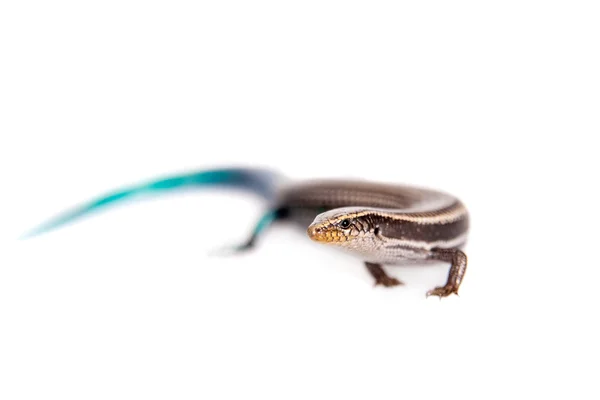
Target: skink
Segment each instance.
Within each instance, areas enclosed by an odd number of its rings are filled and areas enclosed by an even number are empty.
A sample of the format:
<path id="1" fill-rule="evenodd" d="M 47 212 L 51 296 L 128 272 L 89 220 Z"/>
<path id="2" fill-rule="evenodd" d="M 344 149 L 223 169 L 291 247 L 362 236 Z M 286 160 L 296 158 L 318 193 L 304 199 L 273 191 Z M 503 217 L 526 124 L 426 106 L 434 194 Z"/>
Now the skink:
<path id="1" fill-rule="evenodd" d="M 397 279 L 389 276 L 383 268 L 383 264 L 403 264 L 409 262 L 441 261 L 451 263 L 446 284 L 428 291 L 427 296 L 432 295 L 442 297 L 457 294 L 466 271 L 467 258 L 462 249 L 466 243 L 469 221 L 467 209 L 460 200 L 448 194 L 428 189 L 363 181 L 331 180 L 286 183 L 279 175 L 268 170 L 248 168 L 225 168 L 195 172 L 159 179 L 125 188 L 102 196 L 62 214 L 39 227 L 26 236 L 31 237 L 51 230 L 97 210 L 141 194 L 151 194 L 189 187 L 225 186 L 243 189 L 259 194 L 267 201 L 267 209 L 246 242 L 233 250 L 242 251 L 253 247 L 266 228 L 277 221 L 289 221 L 306 230 L 310 238 L 317 242 L 339 247 L 357 256 L 364 262 L 376 285 L 390 287 L 403 284 Z"/>

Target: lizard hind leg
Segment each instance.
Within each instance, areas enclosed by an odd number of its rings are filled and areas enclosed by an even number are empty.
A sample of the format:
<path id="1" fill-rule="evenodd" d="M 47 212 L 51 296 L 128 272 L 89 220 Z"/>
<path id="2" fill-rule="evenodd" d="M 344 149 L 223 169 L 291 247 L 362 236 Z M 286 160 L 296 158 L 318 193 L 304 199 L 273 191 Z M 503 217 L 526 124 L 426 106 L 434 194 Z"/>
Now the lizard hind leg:
<path id="1" fill-rule="evenodd" d="M 236 245 L 228 246 L 215 250 L 210 253 L 213 255 L 224 255 L 240 253 L 251 249 L 255 247 L 257 240 L 266 230 L 269 227 L 276 221 L 280 219 L 284 216 L 284 212 L 280 209 L 266 211 L 256 224 L 252 232 L 246 240 Z"/>

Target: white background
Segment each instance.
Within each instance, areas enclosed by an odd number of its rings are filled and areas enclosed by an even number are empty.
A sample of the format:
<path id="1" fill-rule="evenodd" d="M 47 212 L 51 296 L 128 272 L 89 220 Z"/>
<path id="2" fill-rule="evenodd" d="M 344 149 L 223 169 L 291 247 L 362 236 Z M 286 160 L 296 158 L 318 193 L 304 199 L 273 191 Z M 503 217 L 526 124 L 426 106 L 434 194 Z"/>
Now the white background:
<path id="1" fill-rule="evenodd" d="M 0 399 L 401 398 L 598 398 L 598 191 L 598 112 L 600 104 L 599 14 L 593 2 L 514 1 L 490 2 L 265 2 L 140 2 L 122 0 L 99 2 L 3 2 L 0 8 L 0 154 L 2 191 L 0 221 Z M 388 268 L 407 285 L 395 289 L 375 288 L 359 260 L 311 242 L 304 233 L 286 225 L 270 229 L 254 252 L 236 257 L 210 257 L 210 250 L 244 239 L 263 209 L 257 198 L 216 191 L 188 192 L 122 206 L 34 240 L 16 242 L 18 235 L 60 210 L 115 187 L 166 174 L 230 164 L 273 167 L 292 178 L 349 177 L 424 185 L 455 193 L 469 206 L 472 219 L 468 271 L 458 298 L 425 299 L 425 291 L 444 282 L 448 266 Z"/>

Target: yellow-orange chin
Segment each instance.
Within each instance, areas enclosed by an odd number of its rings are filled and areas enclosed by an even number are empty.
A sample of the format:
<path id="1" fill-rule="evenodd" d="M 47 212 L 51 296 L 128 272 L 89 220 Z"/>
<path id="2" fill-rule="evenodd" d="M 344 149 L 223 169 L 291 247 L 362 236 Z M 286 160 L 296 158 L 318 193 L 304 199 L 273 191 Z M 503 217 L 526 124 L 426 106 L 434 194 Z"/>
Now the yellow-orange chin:
<path id="1" fill-rule="evenodd" d="M 317 242 L 325 243 L 329 243 L 336 244 L 334 243 L 345 242 L 352 238 L 346 235 L 342 232 L 335 228 L 330 227 L 326 227 L 320 224 L 315 224 L 309 226 L 307 230 L 308 236 L 313 240 Z"/>

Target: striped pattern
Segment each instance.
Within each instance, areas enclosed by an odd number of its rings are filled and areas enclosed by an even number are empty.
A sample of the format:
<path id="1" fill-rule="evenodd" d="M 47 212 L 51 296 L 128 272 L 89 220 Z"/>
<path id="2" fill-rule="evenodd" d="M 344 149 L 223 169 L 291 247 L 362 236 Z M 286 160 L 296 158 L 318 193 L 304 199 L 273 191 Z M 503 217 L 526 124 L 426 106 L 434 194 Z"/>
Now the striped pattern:
<path id="1" fill-rule="evenodd" d="M 357 181 L 320 181 L 297 184 L 282 191 L 280 204 L 291 209 L 320 211 L 307 230 L 309 237 L 318 242 L 336 245 L 358 255 L 366 261 L 390 264 L 402 263 L 408 260 L 421 260 L 429 257 L 433 249 L 449 249 L 462 247 L 467 241 L 469 219 L 466 207 L 456 198 L 444 193 L 426 189 L 400 185 L 389 185 Z"/>
<path id="2" fill-rule="evenodd" d="M 257 238 L 276 220 L 287 219 L 308 227 L 308 234 L 315 241 L 333 244 L 360 256 L 366 263 L 367 268 L 378 284 L 392 286 L 400 284 L 399 280 L 387 276 L 379 263 L 394 264 L 414 260 L 439 260 L 452 263 L 446 285 L 429 290 L 426 295 L 446 296 L 457 292 L 467 267 L 467 257 L 459 248 L 464 245 L 467 239 L 469 219 L 467 211 L 463 204 L 453 196 L 428 189 L 397 185 L 389 185 L 360 181 L 319 181 L 280 186 L 281 177 L 267 170 L 236 168 L 225 168 L 186 173 L 130 186 L 99 197 L 66 212 L 43 224 L 25 236 L 34 236 L 62 226 L 96 211 L 142 195 L 156 194 L 195 187 L 212 187 L 216 186 L 237 188 L 258 194 L 269 202 L 269 208 L 257 224 L 250 238 L 241 245 L 234 247 L 233 251 L 242 251 L 253 247 Z"/>

